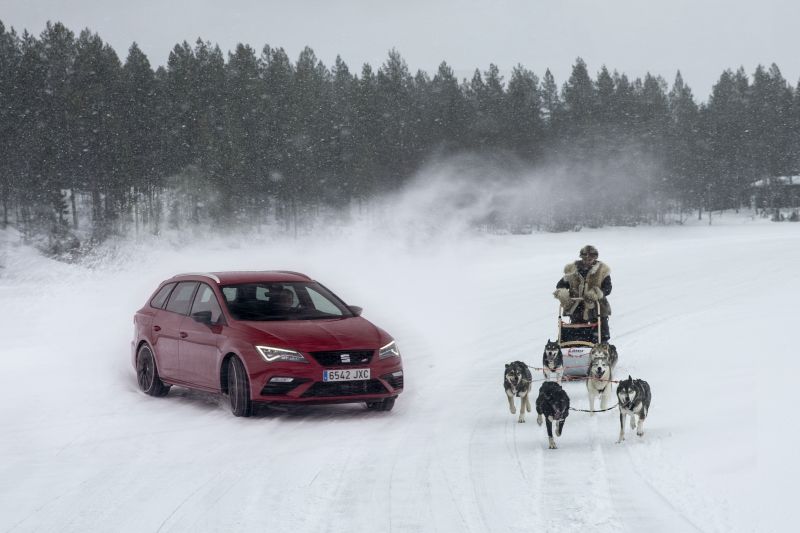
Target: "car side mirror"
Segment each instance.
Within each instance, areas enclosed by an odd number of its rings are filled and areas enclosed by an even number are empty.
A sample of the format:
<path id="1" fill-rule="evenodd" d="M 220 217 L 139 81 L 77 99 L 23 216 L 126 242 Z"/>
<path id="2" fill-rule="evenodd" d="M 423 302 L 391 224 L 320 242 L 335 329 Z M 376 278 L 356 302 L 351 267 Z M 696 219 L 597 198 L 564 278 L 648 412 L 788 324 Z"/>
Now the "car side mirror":
<path id="1" fill-rule="evenodd" d="M 212 312 L 209 310 L 205 311 L 199 311 L 191 315 L 191 318 L 197 322 L 210 326 L 212 325 Z"/>
<path id="2" fill-rule="evenodd" d="M 355 316 L 359 316 L 363 313 L 363 308 L 359 306 L 351 305 L 347 307 Z"/>

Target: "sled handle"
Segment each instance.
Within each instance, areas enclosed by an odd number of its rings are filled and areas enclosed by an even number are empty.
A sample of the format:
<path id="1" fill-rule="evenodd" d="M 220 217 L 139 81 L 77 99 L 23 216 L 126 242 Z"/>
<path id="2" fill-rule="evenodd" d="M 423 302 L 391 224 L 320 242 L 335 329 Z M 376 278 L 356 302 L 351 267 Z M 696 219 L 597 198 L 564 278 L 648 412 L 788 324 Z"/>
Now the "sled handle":
<path id="1" fill-rule="evenodd" d="M 600 313 L 599 304 L 598 302 L 597 317 L 597 334 L 598 344 L 603 342 L 602 341 L 602 328 L 601 330 L 602 318 Z"/>
<path id="2" fill-rule="evenodd" d="M 557 324 L 558 337 L 557 341 L 560 346 L 561 343 L 561 338 L 562 322 L 563 306 L 559 304 L 559 308 Z"/>

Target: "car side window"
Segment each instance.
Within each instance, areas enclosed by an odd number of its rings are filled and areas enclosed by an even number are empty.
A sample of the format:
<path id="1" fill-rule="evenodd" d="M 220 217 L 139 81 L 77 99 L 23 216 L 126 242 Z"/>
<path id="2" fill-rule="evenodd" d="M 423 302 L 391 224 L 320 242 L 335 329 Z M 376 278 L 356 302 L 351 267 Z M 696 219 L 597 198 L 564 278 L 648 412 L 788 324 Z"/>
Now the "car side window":
<path id="1" fill-rule="evenodd" d="M 211 312 L 211 322 L 214 324 L 218 324 L 222 314 L 220 306 L 212 288 L 206 284 L 202 283 L 195 297 L 191 310 L 191 315 L 200 312 Z"/>
<path id="2" fill-rule="evenodd" d="M 255 299 L 262 301 L 266 301 L 270 300 L 270 293 L 267 287 L 263 286 L 257 286 L 255 293 Z"/>
<path id="3" fill-rule="evenodd" d="M 235 287 L 225 287 L 221 289 L 225 298 L 227 302 L 232 302 L 236 299 L 237 293 L 237 288 Z"/>
<path id="4" fill-rule="evenodd" d="M 165 309 L 169 311 L 185 315 L 188 314 L 192 302 L 192 298 L 199 282 L 191 281 L 185 281 L 177 284 L 170 297 Z"/>
<path id="5" fill-rule="evenodd" d="M 171 283 L 162 287 L 151 300 L 150 303 L 151 307 L 159 309 L 163 309 L 165 303 L 170 293 L 176 284 L 175 283 Z"/>

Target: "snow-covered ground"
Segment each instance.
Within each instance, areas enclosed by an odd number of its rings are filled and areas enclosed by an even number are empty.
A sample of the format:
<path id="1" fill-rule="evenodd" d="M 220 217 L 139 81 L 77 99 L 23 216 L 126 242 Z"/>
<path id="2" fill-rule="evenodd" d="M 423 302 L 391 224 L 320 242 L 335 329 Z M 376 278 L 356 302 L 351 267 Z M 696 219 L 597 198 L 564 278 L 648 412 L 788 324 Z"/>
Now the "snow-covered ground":
<path id="1" fill-rule="evenodd" d="M 715 213 L 714 225 L 614 228 L 567 233 L 499 236 L 344 230 L 335 235 L 282 240 L 237 238 L 194 241 L 177 247 L 165 243 L 129 244 L 87 266 L 54 263 L 21 246 L 6 231 L 0 278 L 0 531 L 257 531 L 292 532 L 719 531 L 788 531 L 798 462 L 793 387 L 800 364 L 790 331 L 800 317 L 800 225 Z M 137 388 L 129 351 L 133 314 L 160 281 L 180 271 L 285 268 L 302 271 L 321 281 L 396 337 L 404 358 L 407 387 L 391 413 L 370 412 L 359 405 L 315 406 L 292 410 L 263 410 L 250 419 L 234 418 L 221 398 L 176 387 L 162 400 L 143 395 Z M 621 355 L 616 377 L 630 375 L 650 381 L 654 396 L 645 436 L 617 444 L 618 412 L 593 415 L 572 411 L 557 450 L 548 450 L 545 431 L 531 415 L 524 425 L 509 413 L 502 387 L 503 364 L 518 359 L 538 366 L 544 341 L 555 335 L 556 303 L 551 294 L 563 267 L 585 243 L 593 243 L 612 268 L 612 337 Z M 588 407 L 584 384 L 566 384 L 574 408 Z"/>

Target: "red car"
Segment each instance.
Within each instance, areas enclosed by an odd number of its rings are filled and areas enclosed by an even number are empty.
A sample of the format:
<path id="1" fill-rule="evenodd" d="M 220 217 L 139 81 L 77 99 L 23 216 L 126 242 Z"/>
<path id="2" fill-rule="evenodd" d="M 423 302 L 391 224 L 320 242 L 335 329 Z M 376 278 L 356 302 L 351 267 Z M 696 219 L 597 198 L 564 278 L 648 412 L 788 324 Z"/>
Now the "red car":
<path id="1" fill-rule="evenodd" d="M 234 416 L 250 416 L 254 403 L 334 403 L 365 402 L 369 409 L 390 411 L 403 387 L 403 370 L 401 356 L 392 337 L 362 317 L 360 307 L 348 305 L 322 285 L 301 273 L 282 271 L 262 272 L 221 272 L 178 275 L 162 283 L 149 300 L 134 316 L 135 331 L 132 343 L 132 359 L 140 389 L 151 396 L 165 396 L 173 384 L 223 394 L 228 397 Z"/>

